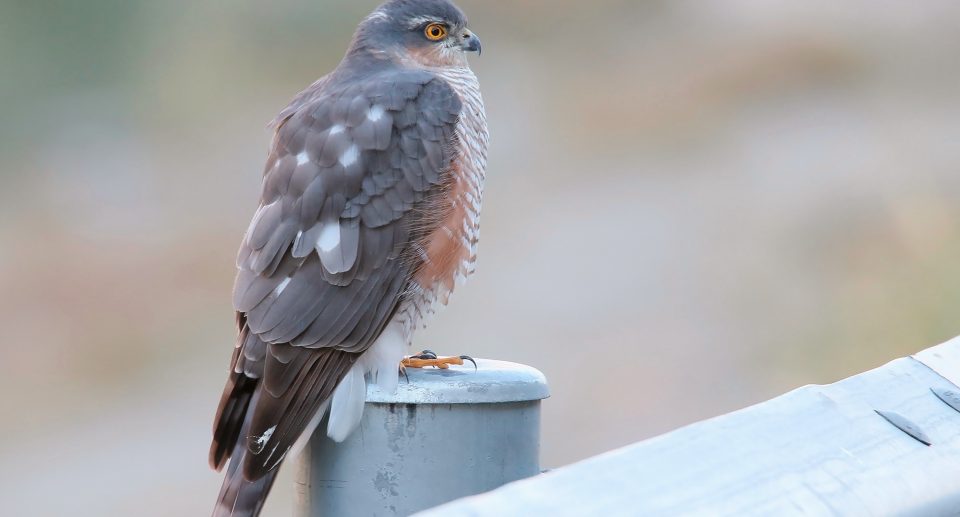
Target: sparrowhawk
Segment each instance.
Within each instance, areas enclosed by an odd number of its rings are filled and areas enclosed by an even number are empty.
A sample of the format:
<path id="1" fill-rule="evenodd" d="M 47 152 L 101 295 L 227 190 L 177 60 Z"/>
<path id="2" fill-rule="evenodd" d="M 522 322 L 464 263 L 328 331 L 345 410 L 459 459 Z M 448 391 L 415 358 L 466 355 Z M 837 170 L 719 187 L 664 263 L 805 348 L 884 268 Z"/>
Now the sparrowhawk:
<path id="1" fill-rule="evenodd" d="M 395 390 L 399 366 L 413 334 L 439 306 L 445 305 L 454 286 L 473 272 L 488 141 L 486 118 L 477 80 L 467 63 L 467 52 L 480 51 L 480 40 L 469 30 L 463 12 L 447 0 L 388 0 L 361 22 L 340 65 L 296 96 L 272 123 L 274 134 L 263 176 L 260 204 L 240 245 L 233 301 L 239 332 L 226 385 L 215 419 L 209 462 L 218 470 L 230 461 L 213 515 L 258 515 L 282 460 L 304 444 L 325 414 L 329 412 L 327 435 L 342 442 L 361 420 L 367 381 Z"/>

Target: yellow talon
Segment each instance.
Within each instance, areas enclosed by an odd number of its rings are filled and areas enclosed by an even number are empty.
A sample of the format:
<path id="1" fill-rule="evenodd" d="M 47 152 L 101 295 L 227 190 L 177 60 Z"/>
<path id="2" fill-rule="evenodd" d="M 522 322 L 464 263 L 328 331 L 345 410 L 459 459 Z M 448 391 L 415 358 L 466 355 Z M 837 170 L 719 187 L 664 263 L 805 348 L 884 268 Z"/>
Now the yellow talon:
<path id="1" fill-rule="evenodd" d="M 476 369 L 476 363 L 470 356 L 456 356 L 438 357 L 433 351 L 425 350 L 419 354 L 407 357 L 401 361 L 401 370 L 404 368 L 421 368 L 432 367 L 442 369 L 448 369 L 450 364 L 463 365 L 465 360 L 472 362 Z"/>

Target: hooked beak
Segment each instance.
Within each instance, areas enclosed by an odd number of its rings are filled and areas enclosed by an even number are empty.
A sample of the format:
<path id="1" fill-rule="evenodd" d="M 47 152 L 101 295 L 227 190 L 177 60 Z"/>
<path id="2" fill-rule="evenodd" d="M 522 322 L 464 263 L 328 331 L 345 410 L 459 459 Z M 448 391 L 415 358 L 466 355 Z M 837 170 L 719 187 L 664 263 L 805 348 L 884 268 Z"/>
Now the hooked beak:
<path id="1" fill-rule="evenodd" d="M 479 56 L 482 52 L 481 41 L 475 34 L 468 30 L 465 30 L 462 35 L 461 42 L 461 47 L 464 51 L 471 52 L 477 52 Z"/>

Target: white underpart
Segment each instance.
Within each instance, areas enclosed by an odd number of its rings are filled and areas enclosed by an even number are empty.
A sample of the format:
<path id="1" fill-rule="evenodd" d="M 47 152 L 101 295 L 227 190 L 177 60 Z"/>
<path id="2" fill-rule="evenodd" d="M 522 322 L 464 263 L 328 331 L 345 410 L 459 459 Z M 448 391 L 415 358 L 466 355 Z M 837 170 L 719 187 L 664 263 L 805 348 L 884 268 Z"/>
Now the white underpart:
<path id="1" fill-rule="evenodd" d="M 287 277 L 274 289 L 274 293 L 278 296 L 282 293 L 289 284 L 291 281 L 291 277 Z"/>
<path id="2" fill-rule="evenodd" d="M 345 376 L 337 386 L 331 399 L 330 410 L 330 418 L 328 422 L 327 433 L 330 438 L 338 442 L 342 442 L 358 424 L 362 415 L 366 392 L 366 381 L 361 368 L 357 362 Z"/>
<path id="3" fill-rule="evenodd" d="M 340 442 L 347 438 L 360 422 L 366 397 L 367 377 L 385 391 L 395 392 L 399 379 L 398 367 L 409 344 L 409 334 L 401 323 L 394 321 L 387 325 L 383 332 L 377 339 L 360 357 L 337 386 L 331 399 L 327 435 L 335 441 Z"/>
<path id="4" fill-rule="evenodd" d="M 323 417 L 326 413 L 330 403 L 329 399 L 323 403 L 314 416 L 307 425 L 304 431 L 297 439 L 291 447 L 288 453 L 293 457 L 299 454 L 306 446 Z"/>
<path id="5" fill-rule="evenodd" d="M 357 161 L 359 154 L 359 148 L 355 145 L 351 145 L 342 155 L 339 160 L 343 167 L 348 167 Z"/>
<path id="6" fill-rule="evenodd" d="M 384 115 L 385 111 L 383 107 L 379 105 L 373 105 L 368 112 L 367 117 L 370 121 L 375 122 L 379 121 L 382 117 Z"/>
<path id="7" fill-rule="evenodd" d="M 309 161 L 309 157 L 306 151 L 301 151 L 296 157 L 298 166 L 306 163 Z"/>
<path id="8" fill-rule="evenodd" d="M 338 221 L 324 222 L 322 227 L 316 244 L 318 248 L 324 252 L 329 252 L 335 249 L 340 243 L 340 226 Z"/>
<path id="9" fill-rule="evenodd" d="M 366 388 L 368 381 L 376 384 L 384 391 L 395 392 L 399 382 L 399 363 L 403 358 L 410 342 L 408 327 L 402 322 L 395 320 L 388 325 L 377 339 L 359 358 L 336 387 L 331 398 L 324 402 L 287 453 L 275 460 L 275 464 L 288 455 L 294 456 L 299 454 L 306 446 L 325 415 L 329 411 L 327 434 L 330 438 L 338 442 L 344 441 L 360 423 L 366 398 Z"/>

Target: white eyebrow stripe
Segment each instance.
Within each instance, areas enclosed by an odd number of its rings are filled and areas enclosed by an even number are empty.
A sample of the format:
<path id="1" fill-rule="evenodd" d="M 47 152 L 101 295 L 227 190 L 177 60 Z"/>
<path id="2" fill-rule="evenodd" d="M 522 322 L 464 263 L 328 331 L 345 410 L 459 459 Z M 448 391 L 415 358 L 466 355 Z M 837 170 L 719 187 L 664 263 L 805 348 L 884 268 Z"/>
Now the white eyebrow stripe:
<path id="1" fill-rule="evenodd" d="M 423 16 L 420 16 L 409 19 L 408 24 L 411 29 L 413 29 L 425 24 L 430 23 L 446 23 L 441 20 L 435 18 Z"/>

